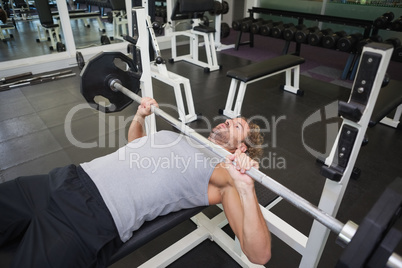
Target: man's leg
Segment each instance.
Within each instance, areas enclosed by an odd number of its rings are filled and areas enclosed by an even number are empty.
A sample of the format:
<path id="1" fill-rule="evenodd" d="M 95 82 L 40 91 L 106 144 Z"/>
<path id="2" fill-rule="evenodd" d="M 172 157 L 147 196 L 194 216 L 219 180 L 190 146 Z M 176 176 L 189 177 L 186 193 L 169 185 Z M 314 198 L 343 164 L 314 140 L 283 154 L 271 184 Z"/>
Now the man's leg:
<path id="1" fill-rule="evenodd" d="M 11 267 L 93 267 L 107 267 L 109 256 L 122 244 L 112 218 L 95 186 L 89 177 L 85 178 L 79 177 L 75 166 L 70 166 L 56 169 L 49 173 L 49 191 L 47 198 L 46 207 L 34 214 L 14 256 Z"/>
<path id="2" fill-rule="evenodd" d="M 49 188 L 48 175 L 39 175 L 37 176 L 21 177 L 14 180 L 3 183 L 0 184 L 0 246 L 23 235 L 29 224 L 34 214 L 42 210 L 46 207 L 49 194 Z"/>
<path id="3" fill-rule="evenodd" d="M 35 215 L 30 224 L 14 256 L 11 267 L 57 267 L 61 268 L 64 267 L 68 268 L 73 267 L 95 267 L 97 257 L 94 252 L 90 249 L 76 232 L 67 224 L 65 219 L 59 219 L 60 215 L 56 215 L 48 210 Z"/>

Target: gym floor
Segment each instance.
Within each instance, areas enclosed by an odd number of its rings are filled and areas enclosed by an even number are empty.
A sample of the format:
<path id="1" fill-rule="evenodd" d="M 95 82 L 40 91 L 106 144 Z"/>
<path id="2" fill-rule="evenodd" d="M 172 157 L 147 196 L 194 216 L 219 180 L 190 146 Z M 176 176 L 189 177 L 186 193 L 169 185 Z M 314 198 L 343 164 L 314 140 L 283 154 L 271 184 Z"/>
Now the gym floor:
<path id="1" fill-rule="evenodd" d="M 0 92 L 0 183 L 19 176 L 46 173 L 53 168 L 73 163 L 78 164 L 114 151 L 125 143 L 129 123 L 137 108 L 136 104 L 131 105 L 123 111 L 112 114 L 102 114 L 89 108 L 80 93 L 80 79 L 78 67 L 71 68 L 77 75 L 71 78 Z M 326 143 L 332 145 L 336 131 L 331 128 L 335 123 L 339 128 L 340 118 L 327 118 L 312 125 L 304 126 L 306 119 L 318 110 L 324 116 L 324 108 L 338 100 L 347 100 L 350 93 L 351 81 L 328 81 L 328 77 L 341 73 L 342 69 L 333 67 L 334 62 L 345 56 L 316 47 L 315 53 L 307 49 L 301 55 L 307 59 L 305 65 L 320 69 L 321 74 L 303 68 L 299 87 L 305 91 L 304 96 L 297 96 L 279 89 L 284 80 L 284 75 L 278 75 L 249 85 L 243 104 L 243 115 L 249 117 L 257 115 L 266 118 L 271 127 L 265 136 L 268 145 L 265 150 L 267 162 L 260 170 L 314 204 L 318 204 L 325 180 L 320 174 L 320 166 L 315 157 L 308 152 L 307 147 L 312 148 L 323 155 L 327 154 Z M 402 131 L 379 124 L 367 131 L 369 143 L 361 149 L 356 165 L 362 171 L 359 178 L 350 180 L 337 217 L 342 222 L 349 220 L 360 223 L 387 185 L 402 174 L 401 159 Z M 262 46 L 267 53 L 280 54 L 280 47 L 275 40 L 265 39 L 264 43 L 253 48 L 241 47 L 239 51 L 230 50 L 218 52 L 218 60 L 223 69 L 205 74 L 202 68 L 185 62 L 166 63 L 169 70 L 190 79 L 196 112 L 206 119 L 190 123 L 189 126 L 207 135 L 205 120 L 218 124 L 225 119 L 217 111 L 225 105 L 230 82 L 225 72 L 236 66 L 244 66 L 253 62 L 252 58 L 262 58 Z M 214 242 L 207 240 L 169 267 L 238 267 Z M 188 220 L 110 267 L 136 267 L 195 228 L 194 224 Z M 313 220 L 283 200 L 271 210 L 307 236 Z M 274 236 L 272 246 L 272 259 L 265 267 L 297 267 L 302 257 Z M 333 267 L 341 254 L 343 249 L 335 243 L 336 235 L 330 235 L 318 267 Z M 159 81 L 154 81 L 154 97 L 162 104 L 175 104 L 173 91 Z M 392 78 L 388 87 L 402 87 L 402 82 Z M 158 129 L 173 129 L 169 125 L 158 119 Z M 205 213 L 212 216 L 218 210 L 211 206 Z M 81 148 L 78 143 L 89 145 L 95 143 L 92 148 Z M 163 58 L 169 58 L 171 51 L 162 51 Z M 176 110 L 168 108 L 167 112 L 177 117 Z M 0 258 L 0 268 L 7 266 Z M 242 55 L 247 48 L 249 52 L 247 56 Z M 72 129 L 70 134 L 65 129 Z"/>

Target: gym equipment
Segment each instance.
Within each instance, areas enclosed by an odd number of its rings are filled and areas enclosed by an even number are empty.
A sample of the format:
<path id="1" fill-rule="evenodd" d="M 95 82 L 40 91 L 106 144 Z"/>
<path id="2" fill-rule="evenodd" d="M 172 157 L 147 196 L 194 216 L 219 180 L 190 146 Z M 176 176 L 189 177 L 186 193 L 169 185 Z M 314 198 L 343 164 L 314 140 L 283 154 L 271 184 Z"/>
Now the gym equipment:
<path id="1" fill-rule="evenodd" d="M 277 24 L 280 22 L 276 22 L 268 21 L 268 22 L 262 25 L 261 26 L 259 32 L 259 34 L 263 36 L 267 36 L 271 35 L 272 28 Z"/>
<path id="2" fill-rule="evenodd" d="M 108 13 L 108 20 L 112 22 L 113 24 L 113 38 L 118 39 L 122 39 L 121 35 L 122 36 L 127 34 L 128 19 L 127 18 L 125 1 L 123 0 L 110 0 L 110 5 L 106 6 L 111 9 L 110 13 Z"/>
<path id="3" fill-rule="evenodd" d="M 90 105 L 96 109 L 108 113 L 122 110 L 134 101 L 126 95 L 121 93 L 116 94 L 105 88 L 109 82 L 109 77 L 117 77 L 123 83 L 130 86 L 130 91 L 137 93 L 140 88 L 140 84 L 139 79 L 141 75 L 140 71 L 134 63 L 132 59 L 122 53 L 110 52 L 105 52 L 98 54 L 87 63 L 82 70 L 81 75 L 81 93 Z M 99 96 L 100 96 L 108 100 L 108 102 L 102 101 L 98 101 Z M 104 76 L 104 80 L 98 78 Z M 92 90 L 87 90 L 91 88 Z"/>
<path id="4" fill-rule="evenodd" d="M 242 21 L 241 25 L 240 26 L 240 30 L 243 32 L 250 32 L 252 23 L 263 21 L 262 19 L 257 19 L 255 20 L 248 20 Z"/>
<path id="5" fill-rule="evenodd" d="M 209 14 L 213 16 L 218 16 L 222 14 L 223 12 L 223 6 L 221 2 L 215 0 L 213 5 L 213 9 L 211 10 L 209 10 Z"/>
<path id="6" fill-rule="evenodd" d="M 391 23 L 394 18 L 394 13 L 392 12 L 386 12 L 381 16 L 375 19 L 373 23 L 374 27 L 378 29 L 384 29 L 388 28 L 391 24 Z"/>
<path id="7" fill-rule="evenodd" d="M 303 24 L 300 24 L 296 26 L 295 25 L 291 25 L 291 26 L 284 29 L 283 32 L 283 38 L 287 41 L 293 41 L 295 37 L 295 34 L 297 31 L 305 29 L 307 27 Z"/>
<path id="8" fill-rule="evenodd" d="M 150 41 L 153 47 L 156 56 L 154 62 L 151 63 L 151 76 L 156 79 L 164 83 L 173 87 L 180 120 L 184 123 L 188 123 L 199 119 L 195 112 L 194 102 L 193 100 L 190 82 L 188 79 L 172 72 L 168 71 L 166 66 L 165 61 L 162 57 L 156 37 L 154 32 L 153 27 L 148 27 L 152 24 L 149 15 L 146 19 L 146 23 L 150 37 Z M 132 47 L 132 54 L 134 59 L 139 57 L 136 56 L 137 52 L 136 48 Z M 183 99 L 182 91 L 184 92 L 187 106 L 185 107 Z M 133 21 L 134 28 L 138 28 L 138 21 Z M 132 46 L 136 46 L 136 42 L 132 42 Z M 140 65 L 139 60 L 137 65 Z M 128 41 L 132 41 L 129 38 Z"/>
<path id="9" fill-rule="evenodd" d="M 265 24 L 272 23 L 272 20 L 264 21 L 266 20 L 259 20 L 261 21 L 253 22 L 250 27 L 250 32 L 252 32 L 254 34 L 259 34 L 260 32 L 261 26 Z"/>
<path id="10" fill-rule="evenodd" d="M 322 45 L 324 48 L 335 49 L 338 41 L 341 38 L 347 35 L 345 31 L 339 31 L 332 34 L 325 35 L 322 39 Z"/>
<path id="11" fill-rule="evenodd" d="M 388 87 L 381 90 L 374 108 L 373 115 L 370 119 L 369 126 L 372 127 L 380 123 L 395 128 L 400 128 L 400 125 L 402 113 L 402 93 L 399 87 L 391 86 L 393 87 Z M 393 116 L 390 115 L 395 109 L 395 114 L 394 112 Z"/>
<path id="12" fill-rule="evenodd" d="M 398 178 L 388 186 L 363 220 L 350 242 L 345 249 L 337 263 L 336 267 L 386 267 L 388 263 L 389 258 L 402 238 L 402 232 L 392 227 L 401 215 L 400 211 L 402 202 L 402 179 Z"/>
<path id="13" fill-rule="evenodd" d="M 183 0 L 176 2 L 175 6 L 172 12 L 171 19 L 174 20 L 181 14 L 190 14 L 194 16 L 192 20 L 193 24 L 191 30 L 173 32 L 170 34 L 171 38 L 171 44 L 172 58 L 168 59 L 170 63 L 183 60 L 204 68 L 204 72 L 209 73 L 209 72 L 219 70 L 221 67 L 217 61 L 216 51 L 214 37 L 215 29 L 211 27 L 206 27 L 199 24 L 200 20 L 198 19 L 197 14 L 213 9 L 214 1 L 210 0 L 198 0 L 196 5 L 194 1 Z M 189 38 L 190 51 L 189 54 L 177 56 L 176 38 L 179 36 L 184 36 Z M 198 38 L 202 35 L 206 54 L 206 62 L 200 61 L 198 49 L 200 43 Z"/>
<path id="14" fill-rule="evenodd" d="M 296 42 L 301 44 L 302 43 L 308 43 L 308 37 L 310 34 L 319 32 L 321 30 L 316 26 L 312 27 L 306 28 L 298 30 L 297 30 L 294 37 Z"/>
<path id="15" fill-rule="evenodd" d="M 40 23 L 37 23 L 37 27 L 38 37 L 36 40 L 37 42 L 46 41 L 51 41 L 51 45 L 48 49 L 53 50 L 56 48 L 58 52 L 64 51 L 66 50 L 65 45 L 61 42 L 60 37 L 60 17 L 57 12 L 52 12 L 50 8 L 48 0 L 35 0 L 35 6 L 37 10 L 39 17 Z M 100 12 L 77 12 L 68 13 L 70 20 L 83 20 L 86 27 L 90 27 L 89 19 L 97 19 L 99 27 L 99 31 L 105 32 L 105 28 L 103 23 L 100 17 L 101 16 Z M 42 34 L 41 28 L 44 28 L 44 34 Z M 54 24 L 54 18 L 57 21 Z"/>
<path id="16" fill-rule="evenodd" d="M 59 24 L 54 24 L 53 17 L 50 10 L 49 4 L 47 0 L 35 0 L 35 4 L 39 17 L 40 23 L 37 23 L 38 38 L 36 40 L 37 42 L 44 41 L 51 41 L 51 46 L 49 46 L 49 50 L 54 50 L 57 46 L 57 42 L 61 42 L 60 37 L 60 28 Z M 41 30 L 41 26 L 45 29 L 45 33 L 43 36 Z"/>
<path id="17" fill-rule="evenodd" d="M 372 111 L 381 81 L 384 76 L 385 70 L 390 58 L 391 51 L 389 46 L 383 44 L 365 48 L 362 57 L 361 66 L 363 71 L 359 73 L 348 103 L 340 103 L 341 115 L 345 118 L 338 137 L 330 156 L 326 161 L 327 167 L 326 172 L 331 175 L 327 183 L 332 183 L 333 190 L 346 187 L 335 181 L 339 176 L 343 177 L 347 176 L 347 169 L 342 168 L 353 163 L 360 147 L 353 144 L 360 144 L 365 132 L 364 125 L 367 121 Z M 326 232 L 332 231 L 338 234 L 340 243 L 351 244 L 360 243 L 352 241 L 357 229 L 361 234 L 358 238 L 371 235 L 365 228 L 359 231 L 354 223 L 343 224 L 328 214 L 287 189 L 254 168 L 246 172 L 257 181 L 279 195 L 316 220 L 313 226 L 312 236 L 321 236 L 321 231 L 314 228 L 315 224 L 319 222 L 321 227 Z M 105 91 L 115 91 L 115 94 L 123 93 L 137 102 L 142 101 L 140 97 L 122 85 L 119 81 L 124 80 L 126 73 L 110 74 L 100 83 L 91 80 L 85 85 L 89 88 L 81 87 L 82 92 L 89 91 L 99 95 Z M 180 131 L 204 145 L 221 157 L 228 156 L 228 152 L 197 133 L 186 125 L 176 120 L 159 108 L 152 107 L 154 114 L 158 115 Z M 82 80 L 98 79 L 85 70 L 92 70 L 85 67 L 81 75 Z M 399 256 L 392 252 L 386 259 L 388 263 L 400 262 Z M 386 230 L 379 235 L 380 239 L 387 236 Z M 303 252 L 304 256 L 311 258 L 310 252 Z M 394 207 L 400 207 L 402 202 L 395 202 Z M 102 88 L 92 87 L 91 83 L 102 86 Z M 371 255 L 367 255 L 364 261 L 370 261 Z M 307 249 L 312 238 L 308 238 L 306 245 Z M 94 64 L 91 59 L 86 66 L 90 66 Z M 376 250 L 376 243 L 370 245 Z M 380 218 L 384 223 L 387 219 Z M 333 209 L 329 209 L 331 214 L 333 213 Z M 343 152 L 338 152 L 339 147 Z M 375 205 L 374 209 L 379 210 Z"/>
<path id="18" fill-rule="evenodd" d="M 397 31 L 402 31 L 402 16 L 398 17 L 400 18 L 395 19 L 392 23 L 390 28 L 392 29 L 390 30 Z"/>
<path id="19" fill-rule="evenodd" d="M 358 42 L 356 46 L 357 55 L 358 54 L 360 55 L 362 51 L 364 46 L 368 44 L 373 42 L 382 43 L 383 41 L 381 36 L 377 35 L 374 35 L 369 38 L 363 39 Z"/>
<path id="20" fill-rule="evenodd" d="M 24 79 L 9 83 L 1 85 L 0 86 L 0 92 L 3 91 L 9 90 L 13 88 L 26 86 L 38 84 L 48 82 L 65 78 L 71 77 L 76 75 L 76 73 L 72 73 L 72 71 L 70 70 L 65 70 L 67 71 L 63 71 L 49 74 L 45 75 L 35 76 L 30 78 Z"/>
<path id="21" fill-rule="evenodd" d="M 391 38 L 389 38 L 384 41 L 384 43 L 392 45 L 394 48 L 395 50 L 396 48 L 401 46 L 401 40 L 399 38 L 395 37 Z"/>
<path id="22" fill-rule="evenodd" d="M 4 43 L 5 42 L 9 39 L 14 37 L 13 34 L 10 33 L 9 30 L 13 30 L 15 29 L 15 25 L 9 24 L 3 24 L 1 25 L 0 26 L 0 41 L 1 39 Z M 3 32 L 4 30 L 4 34 Z"/>
<path id="23" fill-rule="evenodd" d="M 221 38 L 225 38 L 229 36 L 230 34 L 230 27 L 227 23 L 223 22 L 221 24 Z"/>
<path id="24" fill-rule="evenodd" d="M 402 62 L 402 46 L 398 46 L 400 47 L 396 47 L 394 51 L 392 59 L 398 62 Z"/>
<path id="25" fill-rule="evenodd" d="M 236 20 L 232 22 L 232 29 L 236 31 L 240 31 L 241 29 L 241 24 L 244 23 L 242 22 L 253 21 L 253 18 L 249 17 L 244 18 L 239 20 Z"/>
<path id="26" fill-rule="evenodd" d="M 318 32 L 310 33 L 308 36 L 308 44 L 314 46 L 321 46 L 322 44 L 322 40 L 324 36 L 328 35 L 332 35 L 333 32 L 332 29 L 328 28 L 326 29 L 324 29 Z"/>
<path id="27" fill-rule="evenodd" d="M 222 1 L 222 10 L 221 14 L 227 14 L 229 11 L 229 3 L 226 1 Z"/>
<path id="28" fill-rule="evenodd" d="M 7 83 L 13 80 L 14 80 L 26 77 L 32 76 L 32 72 L 27 72 L 19 74 L 6 77 L 1 78 L 0 81 L 2 83 Z"/>
<path id="29" fill-rule="evenodd" d="M 76 59 L 78 68 L 81 70 L 83 69 L 85 65 L 85 61 L 83 56 L 81 52 L 77 51 L 76 54 Z"/>
<path id="30" fill-rule="evenodd" d="M 359 33 L 356 33 L 346 36 L 340 38 L 337 43 L 337 47 L 340 51 L 345 52 L 350 52 L 356 50 L 358 42 L 363 39 L 363 35 Z"/>
<path id="31" fill-rule="evenodd" d="M 111 44 L 111 42 L 109 38 L 107 37 L 109 36 L 103 35 L 102 34 L 100 41 L 102 46 L 103 45 Z"/>
<path id="32" fill-rule="evenodd" d="M 279 24 L 274 26 L 271 31 L 271 36 L 275 38 L 283 38 L 283 35 L 284 29 L 291 27 L 295 26 L 294 25 L 293 23 L 285 24 L 284 25 L 281 21 Z"/>
<path id="33" fill-rule="evenodd" d="M 306 61 L 303 58 L 292 55 L 284 55 L 261 62 L 254 63 L 246 66 L 230 70 L 226 73 L 228 77 L 232 78 L 224 111 L 220 111 L 220 113 L 230 118 L 234 118 L 241 115 L 241 108 L 246 90 L 247 85 L 280 73 L 286 72 L 286 83 L 283 87 L 283 89 L 298 95 L 303 95 L 303 91 L 299 89 L 299 83 L 300 65 Z M 237 91 L 238 91 L 236 100 L 234 99 Z M 292 72 L 293 74 L 293 86 L 292 83 Z"/>

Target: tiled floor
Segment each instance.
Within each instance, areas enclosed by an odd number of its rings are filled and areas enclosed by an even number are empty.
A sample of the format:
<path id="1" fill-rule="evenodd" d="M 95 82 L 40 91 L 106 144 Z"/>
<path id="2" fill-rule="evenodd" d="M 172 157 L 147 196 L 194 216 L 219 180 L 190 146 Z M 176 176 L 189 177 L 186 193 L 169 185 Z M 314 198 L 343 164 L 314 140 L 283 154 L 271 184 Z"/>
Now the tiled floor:
<path id="1" fill-rule="evenodd" d="M 47 172 L 55 167 L 73 163 L 78 164 L 113 151 L 124 144 L 129 120 L 136 110 L 136 103 L 130 106 L 122 112 L 104 115 L 89 108 L 80 94 L 78 68 L 72 68 L 78 74 L 74 77 L 42 84 L 12 89 L 0 93 L 0 181 L 3 182 L 22 175 Z M 324 107 L 338 100 L 347 100 L 350 89 L 305 75 L 301 75 L 301 86 L 305 91 L 305 95 L 301 97 L 279 90 L 279 85 L 283 82 L 284 76 L 280 75 L 250 85 L 243 104 L 243 115 L 248 116 L 260 115 L 270 121 L 283 117 L 275 130 L 267 133 L 266 138 L 269 144 L 264 153 L 285 160 L 285 166 L 281 168 L 274 164 L 264 167 L 262 171 L 314 204 L 318 203 L 325 179 L 319 174 L 320 167 L 315 158 L 306 149 L 306 144 L 325 154 L 326 137 L 331 137 L 327 131 L 327 125 L 340 122 L 336 119 L 332 118 L 303 129 L 303 124 L 310 115 L 317 111 L 324 112 Z M 351 180 L 347 189 L 337 217 L 343 222 L 350 220 L 360 223 L 370 208 L 387 185 L 398 176 L 402 176 L 402 135 L 401 131 L 382 125 L 378 125 L 368 130 L 369 144 L 362 148 L 356 164 L 363 172 L 358 180 Z M 168 65 L 168 69 L 190 79 L 196 111 L 215 124 L 224 119 L 218 115 L 218 109 L 224 108 L 230 82 L 225 73 L 234 66 L 242 66 L 251 63 L 250 59 L 241 58 L 221 52 L 218 55 L 219 61 L 223 66 L 222 70 L 207 74 L 199 67 L 183 62 Z M 211 241 L 206 241 L 182 258 L 171 265 L 171 267 L 236 267 L 235 263 Z M 136 267 L 195 227 L 189 220 L 182 224 L 116 263 L 111 267 Z M 273 243 L 272 259 L 266 267 L 297 267 L 301 256 L 274 236 Z M 286 202 L 281 202 L 271 210 L 307 235 L 313 220 Z M 335 244 L 335 235 L 331 234 L 326 245 L 319 267 L 333 267 L 342 252 L 342 248 Z M 154 82 L 154 96 L 160 103 L 175 104 L 173 91 L 159 82 Z M 198 121 L 188 124 L 193 128 L 202 130 L 205 126 L 204 122 Z M 158 129 L 172 129 L 166 123 L 158 120 Z M 391 81 L 390 87 L 401 87 L 401 82 Z M 322 63 L 321 67 L 317 74 L 329 67 Z M 0 267 L 5 267 L 4 260 L 0 259 Z M 163 55 L 167 58 L 170 51 L 163 51 Z M 173 116 L 177 116 L 176 111 L 169 111 Z M 301 140 L 303 131 L 305 135 L 305 141 Z"/>

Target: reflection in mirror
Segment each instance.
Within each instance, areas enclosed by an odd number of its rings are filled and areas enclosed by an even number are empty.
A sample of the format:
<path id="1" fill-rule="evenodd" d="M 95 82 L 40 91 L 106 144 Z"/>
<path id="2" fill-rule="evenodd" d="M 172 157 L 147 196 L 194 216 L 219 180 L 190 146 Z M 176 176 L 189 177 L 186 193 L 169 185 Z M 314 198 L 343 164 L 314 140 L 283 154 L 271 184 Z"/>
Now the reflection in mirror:
<path id="1" fill-rule="evenodd" d="M 71 25 L 77 50 L 80 49 L 93 46 L 106 45 L 112 43 L 122 42 L 123 40 L 121 36 L 128 33 L 128 27 L 125 0 L 75 0 L 75 4 L 69 4 L 70 8 L 72 5 L 74 10 L 70 10 L 70 17 Z M 82 12 L 83 9 L 86 12 Z"/>
<path id="2" fill-rule="evenodd" d="M 0 41 L 0 62 L 20 59 L 57 53 L 65 51 L 65 41 L 59 17 L 56 1 L 50 0 L 0 0 Z M 77 49 L 114 43 L 122 42 L 121 35 L 127 33 L 127 21 L 124 0 L 95 0 L 91 1 L 87 0 L 68 0 L 69 5 L 70 21 L 75 43 Z M 8 16 L 5 20 L 2 16 Z"/>

